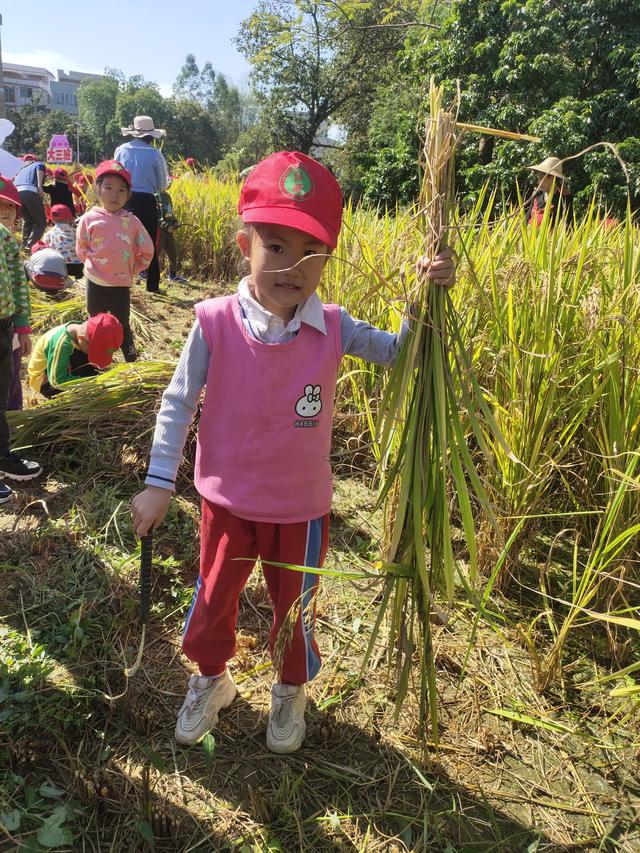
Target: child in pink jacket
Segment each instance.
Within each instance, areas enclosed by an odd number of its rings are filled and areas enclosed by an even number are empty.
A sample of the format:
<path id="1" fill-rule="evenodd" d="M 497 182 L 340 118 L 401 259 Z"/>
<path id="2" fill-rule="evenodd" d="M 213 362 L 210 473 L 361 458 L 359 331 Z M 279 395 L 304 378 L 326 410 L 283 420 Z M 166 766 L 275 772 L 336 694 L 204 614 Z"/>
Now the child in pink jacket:
<path id="1" fill-rule="evenodd" d="M 99 164 L 95 172 L 98 203 L 79 219 L 76 238 L 76 250 L 79 260 L 84 262 L 88 313 L 91 317 L 100 313 L 109 312 L 119 319 L 124 331 L 122 351 L 126 361 L 136 361 L 137 355 L 130 326 L 130 289 L 136 276 L 150 264 L 154 251 L 153 243 L 139 219 L 124 208 L 131 194 L 131 174 L 118 161 L 108 160 Z"/>

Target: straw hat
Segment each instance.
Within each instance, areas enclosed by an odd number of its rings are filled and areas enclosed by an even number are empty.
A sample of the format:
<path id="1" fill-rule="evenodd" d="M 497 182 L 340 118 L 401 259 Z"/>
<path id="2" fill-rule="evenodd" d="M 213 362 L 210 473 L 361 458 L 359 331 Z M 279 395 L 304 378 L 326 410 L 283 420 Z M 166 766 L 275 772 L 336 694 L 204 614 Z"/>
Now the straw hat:
<path id="1" fill-rule="evenodd" d="M 166 136 L 166 130 L 155 128 L 153 119 L 149 116 L 136 116 L 133 121 L 133 126 L 121 128 L 122 135 L 129 135 L 137 138 L 141 138 L 146 136 L 150 136 L 156 139 Z"/>
<path id="2" fill-rule="evenodd" d="M 564 180 L 564 176 L 562 168 L 562 161 L 558 158 L 550 155 L 538 164 L 527 166 L 528 169 L 547 175 L 547 174 L 558 178 Z"/>

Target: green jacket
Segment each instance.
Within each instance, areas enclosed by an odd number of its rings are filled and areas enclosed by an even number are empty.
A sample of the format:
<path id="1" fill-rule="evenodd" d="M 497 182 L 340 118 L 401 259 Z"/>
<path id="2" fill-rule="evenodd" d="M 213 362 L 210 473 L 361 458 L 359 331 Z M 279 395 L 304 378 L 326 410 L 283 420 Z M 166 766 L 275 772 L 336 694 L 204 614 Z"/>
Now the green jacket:
<path id="1" fill-rule="evenodd" d="M 24 269 L 20 259 L 18 244 L 13 236 L 5 226 L 0 225 L 0 319 L 13 318 L 14 328 L 28 328 L 30 324 L 30 300 L 28 283 Z"/>

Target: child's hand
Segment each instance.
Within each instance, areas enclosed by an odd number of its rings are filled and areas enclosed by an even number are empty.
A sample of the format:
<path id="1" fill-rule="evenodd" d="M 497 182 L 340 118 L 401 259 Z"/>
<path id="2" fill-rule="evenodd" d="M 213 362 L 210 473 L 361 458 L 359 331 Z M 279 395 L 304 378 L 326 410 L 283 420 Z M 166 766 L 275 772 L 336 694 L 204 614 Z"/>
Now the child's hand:
<path id="1" fill-rule="evenodd" d="M 426 255 L 419 258 L 416 264 L 416 270 L 419 277 L 426 276 L 427 279 L 447 288 L 453 287 L 455 283 L 455 275 L 458 259 L 454 251 L 448 247 L 444 247 L 436 256 L 431 264 Z"/>
<path id="2" fill-rule="evenodd" d="M 20 351 L 21 358 L 25 358 L 31 354 L 32 348 L 31 336 L 27 333 L 18 333 L 18 339 Z"/>
<path id="3" fill-rule="evenodd" d="M 132 512 L 133 528 L 137 537 L 141 538 L 161 524 L 168 510 L 172 495 L 170 490 L 154 486 L 148 486 L 145 490 L 134 497 L 132 501 Z"/>

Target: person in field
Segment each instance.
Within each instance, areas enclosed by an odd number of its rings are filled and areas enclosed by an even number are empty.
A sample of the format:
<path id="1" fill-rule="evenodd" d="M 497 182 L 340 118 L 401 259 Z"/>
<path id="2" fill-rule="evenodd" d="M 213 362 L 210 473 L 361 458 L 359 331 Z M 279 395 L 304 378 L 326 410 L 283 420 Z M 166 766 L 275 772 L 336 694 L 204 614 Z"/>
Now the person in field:
<path id="1" fill-rule="evenodd" d="M 53 204 L 50 214 L 52 225 L 43 235 L 42 242 L 45 246 L 61 254 L 64 258 L 68 275 L 76 279 L 82 278 L 84 269 L 82 262 L 78 258 L 76 250 L 76 229 L 74 225 L 74 215 L 65 204 Z"/>
<path id="2" fill-rule="evenodd" d="M 158 257 L 155 247 L 158 229 L 158 220 L 156 195 L 166 189 L 170 182 L 169 173 L 164 156 L 154 145 L 154 141 L 164 137 L 167 131 L 155 127 L 153 119 L 148 116 L 135 116 L 132 126 L 121 128 L 122 135 L 135 137 L 115 149 L 114 158 L 128 169 L 132 178 L 132 191 L 127 207 L 140 219 L 147 231 L 154 245 L 154 253 L 146 274 L 146 289 L 150 292 L 159 292 L 160 271 Z"/>
<path id="3" fill-rule="evenodd" d="M 44 193 L 45 166 L 34 154 L 27 154 L 22 157 L 26 164 L 14 177 L 13 182 L 20 196 L 22 208 L 23 232 L 23 247 L 30 249 L 41 237 L 45 230 L 47 221 L 43 195 Z"/>
<path id="4" fill-rule="evenodd" d="M 67 271 L 67 267 L 63 256 L 58 252 L 49 248 L 40 242 L 32 247 L 32 254 L 25 264 L 25 270 L 29 280 L 35 288 L 51 297 L 56 297 L 71 284 Z"/>
<path id="5" fill-rule="evenodd" d="M 14 225 L 17 214 L 21 211 L 21 198 L 16 188 L 7 178 L 0 176 L 0 208 L 4 225 L 0 223 L 0 504 L 9 501 L 14 493 L 3 481 L 9 479 L 28 481 L 40 475 L 43 469 L 39 464 L 25 459 L 10 450 L 10 432 L 6 414 L 15 366 L 14 333 L 18 338 L 18 370 L 21 357 L 29 355 L 31 350 L 30 305 L 29 288 L 20 256 L 19 246 L 7 224 Z"/>
<path id="6" fill-rule="evenodd" d="M 163 191 L 156 196 L 157 200 L 159 229 L 157 250 L 160 263 L 165 253 L 168 261 L 169 271 L 168 275 L 169 281 L 185 284 L 189 281 L 178 272 L 178 250 L 174 234 L 181 225 L 174 214 L 172 199 L 168 191 Z"/>
<path id="7" fill-rule="evenodd" d="M 40 337 L 34 346 L 28 366 L 29 384 L 32 390 L 48 398 L 52 397 L 64 390 L 64 385 L 74 379 L 95 375 L 101 370 L 106 368 L 112 363 L 114 354 L 123 344 L 123 329 L 119 320 L 111 314 L 100 313 L 83 322 L 68 322 L 49 330 Z"/>
<path id="8" fill-rule="evenodd" d="M 0 224 L 6 228 L 11 235 L 15 235 L 16 224 L 19 218 L 21 209 L 20 198 L 12 183 L 7 181 L 0 191 Z M 22 352 L 18 334 L 14 331 L 12 344 L 13 354 L 13 374 L 9 391 L 7 406 L 7 411 L 14 411 L 21 410 L 23 405 L 23 398 L 20 374 L 21 368 Z"/>
<path id="9" fill-rule="evenodd" d="M 276 670 L 267 735 L 267 748 L 283 754 L 299 749 L 305 734 L 305 684 L 318 674 L 321 660 L 315 637 L 315 600 L 319 579 L 315 570 L 322 566 L 327 547 L 332 484 L 329 460 L 335 390 L 340 361 L 347 353 L 385 366 L 394 362 L 408 327 L 396 336 L 352 317 L 338 305 L 324 305 L 316 292 L 325 266 L 338 242 L 343 205 L 339 183 L 323 165 L 299 152 L 279 152 L 258 163 L 242 186 L 238 208 L 244 224 L 237 234 L 238 247 L 250 270 L 234 295 L 206 300 L 195 307 L 196 318 L 170 385 L 164 393 L 155 431 L 145 490 L 132 500 L 134 532 L 140 537 L 161 523 L 169 507 L 184 444 L 202 389 L 206 386 L 198 432 L 195 483 L 202 499 L 200 572 L 183 634 L 183 651 L 197 666 L 178 716 L 174 737 L 182 744 L 196 743 L 216 724 L 219 710 L 231 704 L 237 691 L 226 664 L 234 655 L 239 596 L 258 556 L 275 610 L 269 645 Z M 430 267 L 421 258 L 418 271 L 447 287 L 454 282 L 453 254 L 447 248 Z M 307 567 L 303 572 L 280 568 L 277 562 Z M 276 645 L 280 630 L 286 625 L 287 640 Z"/>
<path id="10" fill-rule="evenodd" d="M 526 167 L 534 173 L 537 184 L 526 214 L 528 224 L 541 224 L 546 208 L 550 208 L 550 215 L 554 216 L 558 208 L 561 214 L 571 215 L 571 195 L 566 183 L 561 160 L 553 156 L 549 156 L 540 163 Z"/>
<path id="11" fill-rule="evenodd" d="M 95 173 L 95 184 L 98 203 L 79 219 L 76 237 L 76 252 L 80 261 L 84 263 L 88 313 L 91 317 L 104 312 L 109 312 L 119 319 L 124 331 L 122 350 L 125 360 L 130 362 L 138 359 L 130 324 L 130 291 L 136 276 L 149 266 L 154 255 L 154 245 L 141 221 L 125 207 L 131 195 L 131 177 L 127 169 L 117 160 L 107 160 L 99 164 Z"/>
<path id="12" fill-rule="evenodd" d="M 53 171 L 53 183 L 44 185 L 44 193 L 49 196 L 51 208 L 50 213 L 50 220 L 52 216 L 54 206 L 64 205 L 69 211 L 72 222 L 75 217 L 75 210 L 73 194 L 67 172 L 63 168 L 58 168 Z"/>

